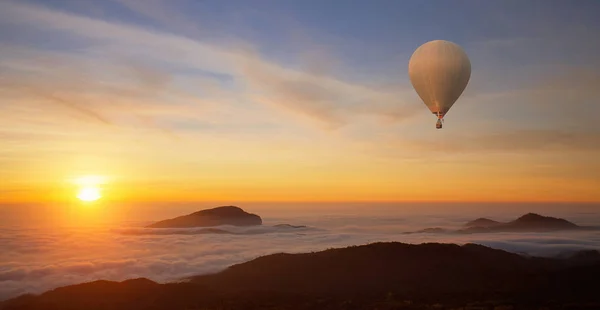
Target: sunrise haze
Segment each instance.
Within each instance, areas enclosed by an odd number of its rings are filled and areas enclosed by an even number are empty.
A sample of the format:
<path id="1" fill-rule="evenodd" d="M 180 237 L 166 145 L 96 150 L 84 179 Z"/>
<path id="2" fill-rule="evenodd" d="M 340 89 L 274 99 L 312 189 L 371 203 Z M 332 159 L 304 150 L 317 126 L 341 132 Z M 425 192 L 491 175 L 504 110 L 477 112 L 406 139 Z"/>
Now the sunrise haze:
<path id="1" fill-rule="evenodd" d="M 592 1 L 553 1 L 453 2 L 385 1 L 355 3 L 344 1 L 174 1 L 172 5 L 159 1 L 1 1 L 0 6 L 0 172 L 1 176 L 0 201 L 5 203 L 77 201 L 83 190 L 72 180 L 88 176 L 104 176 L 105 183 L 97 186 L 104 202 L 189 201 L 600 201 L 600 134 L 598 127 L 600 79 L 598 2 Z M 408 58 L 419 45 L 434 39 L 450 40 L 462 46 L 472 62 L 471 82 L 447 116 L 443 131 L 433 128 L 434 119 L 413 90 L 407 75 Z M 97 194 L 93 188 L 84 191 L 89 199 Z"/>

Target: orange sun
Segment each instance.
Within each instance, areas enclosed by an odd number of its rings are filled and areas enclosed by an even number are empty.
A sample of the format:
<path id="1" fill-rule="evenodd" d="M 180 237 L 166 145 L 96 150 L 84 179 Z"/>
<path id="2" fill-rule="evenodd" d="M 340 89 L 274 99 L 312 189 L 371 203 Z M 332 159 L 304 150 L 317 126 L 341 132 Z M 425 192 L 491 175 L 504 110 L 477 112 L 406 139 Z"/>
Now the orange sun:
<path id="1" fill-rule="evenodd" d="M 102 197 L 100 187 L 101 189 L 101 185 L 107 183 L 104 177 L 96 175 L 87 175 L 72 180 L 72 182 L 78 185 L 79 190 L 76 196 L 79 200 L 86 202 L 92 202 L 98 200 Z"/>
<path id="2" fill-rule="evenodd" d="M 77 198 L 78 198 L 83 201 L 95 201 L 101 198 L 101 194 L 99 189 L 96 187 L 83 187 L 78 193 Z"/>

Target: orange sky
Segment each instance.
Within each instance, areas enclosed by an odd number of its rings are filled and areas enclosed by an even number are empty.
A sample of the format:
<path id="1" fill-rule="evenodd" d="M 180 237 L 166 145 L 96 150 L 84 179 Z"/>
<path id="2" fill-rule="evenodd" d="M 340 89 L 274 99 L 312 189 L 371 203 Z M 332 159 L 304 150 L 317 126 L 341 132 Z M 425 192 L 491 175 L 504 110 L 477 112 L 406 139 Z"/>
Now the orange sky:
<path id="1" fill-rule="evenodd" d="M 524 159 L 503 160 L 492 156 L 487 157 L 496 164 L 455 160 L 442 162 L 431 159 L 409 160 L 387 158 L 372 162 L 367 155 L 359 156 L 344 155 L 340 152 L 333 155 L 316 156 L 289 163 L 264 160 L 250 164 L 236 163 L 234 157 L 228 160 L 221 158 L 220 164 L 192 164 L 186 167 L 176 162 L 152 168 L 150 164 L 137 166 L 138 162 L 132 159 L 116 159 L 83 171 L 66 163 L 47 170 L 34 170 L 28 175 L 23 173 L 22 180 L 15 179 L 7 184 L 7 189 L 14 188 L 14 192 L 9 191 L 4 201 L 72 201 L 81 186 L 72 182 L 73 177 L 80 175 L 106 175 L 106 182 L 100 185 L 105 200 L 112 201 L 355 201 L 423 201 L 598 201 L 598 180 L 586 179 L 584 175 L 567 175 L 563 170 L 552 168 L 541 169 L 533 166 Z M 325 160 L 336 155 L 344 158 L 337 161 Z M 119 165 L 119 161 L 132 162 L 128 167 Z M 71 168 L 75 173 L 65 174 Z"/>
<path id="2" fill-rule="evenodd" d="M 0 18 L 17 38 L 22 33 L 50 35 L 58 46 L 47 46 L 24 35 L 21 42 L 0 40 L 0 203 L 19 202 L 73 201 L 81 187 L 71 180 L 88 175 L 105 176 L 106 182 L 100 185 L 105 201 L 447 201 L 600 201 L 600 135 L 597 124 L 600 77 L 594 63 L 579 64 L 600 40 L 579 28 L 564 27 L 564 32 L 527 34 L 532 40 L 516 35 L 508 39 L 457 39 L 472 60 L 473 72 L 468 88 L 448 114 L 443 130 L 435 131 L 435 120 L 411 88 L 406 69 L 410 53 L 433 34 L 424 35 L 423 39 L 404 42 L 388 64 L 356 63 L 346 58 L 346 41 L 329 41 L 330 49 L 311 41 L 296 42 L 298 58 L 308 57 L 305 67 L 275 52 L 261 51 L 269 42 L 245 38 L 217 41 L 199 36 L 184 35 L 169 27 L 157 30 L 131 21 L 119 21 L 38 5 L 9 2 L 0 4 Z M 579 59 L 560 58 L 578 51 Z M 557 53 L 545 58 L 537 57 L 549 51 Z M 573 44 L 578 37 L 589 45 Z M 554 42 L 565 42 L 563 51 Z"/>

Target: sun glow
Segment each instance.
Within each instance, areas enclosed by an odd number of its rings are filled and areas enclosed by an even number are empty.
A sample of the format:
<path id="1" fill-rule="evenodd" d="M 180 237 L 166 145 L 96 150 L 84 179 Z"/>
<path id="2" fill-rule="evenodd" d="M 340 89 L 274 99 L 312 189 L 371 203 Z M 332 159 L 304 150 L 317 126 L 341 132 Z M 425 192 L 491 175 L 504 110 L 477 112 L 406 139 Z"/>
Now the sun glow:
<path id="1" fill-rule="evenodd" d="M 94 187 L 83 187 L 79 192 L 77 196 L 80 200 L 85 201 L 95 201 L 101 198 L 100 190 L 98 188 Z"/>
<path id="2" fill-rule="evenodd" d="M 98 200 L 102 198 L 101 191 L 101 186 L 106 183 L 106 178 L 101 176 L 95 175 L 89 175 L 85 176 L 82 176 L 71 180 L 79 189 L 76 196 L 80 200 L 86 202 L 92 202 Z"/>

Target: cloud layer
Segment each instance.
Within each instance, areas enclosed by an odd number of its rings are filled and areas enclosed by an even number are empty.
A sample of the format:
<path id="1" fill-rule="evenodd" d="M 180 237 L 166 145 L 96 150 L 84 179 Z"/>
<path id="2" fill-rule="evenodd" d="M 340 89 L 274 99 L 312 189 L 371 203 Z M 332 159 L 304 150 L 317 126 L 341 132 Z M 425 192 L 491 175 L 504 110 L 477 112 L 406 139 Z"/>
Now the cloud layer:
<path id="1" fill-rule="evenodd" d="M 40 292 L 59 286 L 100 279 L 121 280 L 137 277 L 145 277 L 158 281 L 174 281 L 190 275 L 216 272 L 230 265 L 242 262 L 264 255 L 279 252 L 297 253 L 381 241 L 396 241 L 413 243 L 430 242 L 451 242 L 460 243 L 473 242 L 510 251 L 539 255 L 555 255 L 563 251 L 582 249 L 600 249 L 600 232 L 536 233 L 517 234 L 513 233 L 479 234 L 459 236 L 428 234 L 405 235 L 401 233 L 428 227 L 456 227 L 479 216 L 482 212 L 452 215 L 405 212 L 352 214 L 346 211 L 323 214 L 285 215 L 263 216 L 265 227 L 249 228 L 221 227 L 217 230 L 197 229 L 158 230 L 139 228 L 144 223 L 115 224 L 107 226 L 77 227 L 67 227 L 1 226 L 0 246 L 3 250 L 0 256 L 0 299 L 10 297 L 27 292 Z M 568 219 L 581 224 L 600 223 L 598 213 L 577 215 L 573 213 Z M 517 217 L 522 213 L 506 213 L 492 212 L 490 217 L 501 220 Z M 298 229 L 272 227 L 282 223 L 309 226 Z"/>

